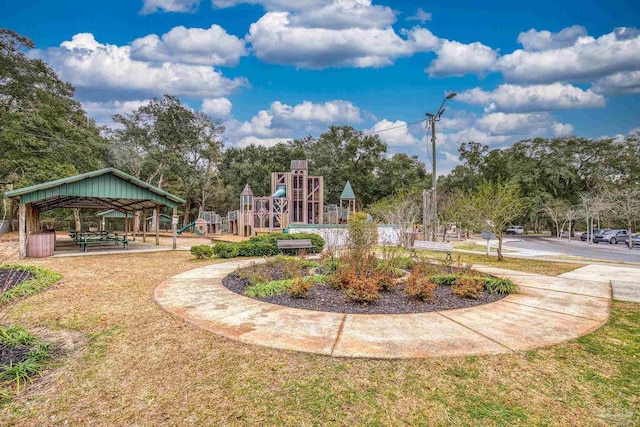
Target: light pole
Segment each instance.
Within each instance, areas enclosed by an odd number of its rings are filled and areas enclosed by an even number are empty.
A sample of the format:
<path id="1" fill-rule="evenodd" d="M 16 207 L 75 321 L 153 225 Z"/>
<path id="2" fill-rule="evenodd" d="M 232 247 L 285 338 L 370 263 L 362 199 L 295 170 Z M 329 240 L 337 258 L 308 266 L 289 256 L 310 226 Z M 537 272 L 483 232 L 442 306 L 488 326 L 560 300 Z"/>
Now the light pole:
<path id="1" fill-rule="evenodd" d="M 436 188 L 437 184 L 436 165 L 436 139 L 435 122 L 440 120 L 441 116 L 445 110 L 444 105 L 446 101 L 456 96 L 458 93 L 452 92 L 447 95 L 443 100 L 439 108 L 435 114 L 426 113 L 431 128 L 432 156 L 432 196 L 430 202 L 431 208 L 430 213 L 432 224 L 431 222 L 432 241 L 437 241 L 437 195 Z M 426 233 L 426 220 L 424 220 L 423 225 L 425 233 L 424 239 L 427 240 Z M 423 194 L 424 205 L 426 206 L 426 190 Z"/>

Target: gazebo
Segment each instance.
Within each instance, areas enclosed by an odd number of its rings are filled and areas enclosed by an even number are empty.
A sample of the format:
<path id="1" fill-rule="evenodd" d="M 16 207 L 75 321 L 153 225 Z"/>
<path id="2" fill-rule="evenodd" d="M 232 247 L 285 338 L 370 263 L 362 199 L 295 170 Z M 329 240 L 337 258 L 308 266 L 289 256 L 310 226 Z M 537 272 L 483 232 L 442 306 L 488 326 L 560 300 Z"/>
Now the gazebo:
<path id="1" fill-rule="evenodd" d="M 134 214 L 138 211 L 143 211 L 143 218 L 146 218 L 146 210 L 151 209 L 156 216 L 156 224 L 159 224 L 159 209 L 164 206 L 173 209 L 173 215 L 177 216 L 177 206 L 187 202 L 183 199 L 114 168 L 107 168 L 7 192 L 5 196 L 19 203 L 20 258 L 26 257 L 28 236 L 43 230 L 40 221 L 40 213 L 57 208 L 106 209 L 112 209 L 125 214 Z M 159 227 L 155 227 L 156 245 L 159 245 Z M 174 229 L 174 250 L 175 248 L 175 226 Z"/>

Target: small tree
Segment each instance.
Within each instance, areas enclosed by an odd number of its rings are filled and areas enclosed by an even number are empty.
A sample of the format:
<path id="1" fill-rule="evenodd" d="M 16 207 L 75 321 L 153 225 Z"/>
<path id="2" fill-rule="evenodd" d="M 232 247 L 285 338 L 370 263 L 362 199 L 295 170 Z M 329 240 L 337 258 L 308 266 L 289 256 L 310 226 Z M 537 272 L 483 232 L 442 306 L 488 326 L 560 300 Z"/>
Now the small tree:
<path id="1" fill-rule="evenodd" d="M 415 225 L 421 219 L 421 209 L 420 205 L 419 194 L 413 193 L 402 192 L 395 195 L 387 197 L 374 204 L 369 207 L 373 215 L 381 219 L 384 223 L 392 225 L 399 245 L 407 249 L 410 249 L 412 242 L 411 236 Z"/>
<path id="2" fill-rule="evenodd" d="M 498 260 L 503 260 L 502 247 L 503 235 L 508 224 L 515 219 L 520 217 L 527 211 L 527 205 L 521 196 L 519 185 L 512 183 L 500 183 L 494 184 L 489 182 L 485 182 L 478 187 L 470 196 L 470 214 L 474 220 L 473 222 L 482 229 L 487 229 L 497 237 L 498 241 L 498 247 L 497 252 Z"/>
<path id="3" fill-rule="evenodd" d="M 562 231 L 564 227 L 564 223 L 560 227 L 560 221 L 565 219 L 567 212 L 569 208 L 564 200 L 555 199 L 548 203 L 545 203 L 543 208 L 544 212 L 553 222 L 555 226 L 556 237 L 559 239 L 561 238 Z"/>
<path id="4" fill-rule="evenodd" d="M 629 236 L 628 243 L 629 249 L 632 249 L 632 243 L 631 234 L 636 220 L 640 219 L 640 188 L 618 188 L 608 191 L 606 199 L 608 202 L 610 212 L 613 218 L 623 222 L 627 228 Z"/>
<path id="5" fill-rule="evenodd" d="M 373 253 L 373 249 L 377 239 L 377 226 L 374 222 L 370 221 L 367 214 L 362 212 L 354 212 L 349 217 L 347 226 L 348 238 L 347 244 L 354 266 L 356 272 L 361 272 L 367 257 Z"/>
<path id="6" fill-rule="evenodd" d="M 577 206 L 573 206 L 566 209 L 565 214 L 565 221 L 568 222 L 569 237 L 568 238 L 569 242 L 571 241 L 572 233 L 572 226 L 576 220 L 582 217 L 583 213 L 581 207 Z"/>
<path id="7" fill-rule="evenodd" d="M 582 209 L 584 213 L 587 227 L 587 242 L 591 244 L 593 241 L 593 223 L 595 217 L 606 211 L 607 207 L 607 201 L 599 194 L 588 193 L 580 195 Z"/>

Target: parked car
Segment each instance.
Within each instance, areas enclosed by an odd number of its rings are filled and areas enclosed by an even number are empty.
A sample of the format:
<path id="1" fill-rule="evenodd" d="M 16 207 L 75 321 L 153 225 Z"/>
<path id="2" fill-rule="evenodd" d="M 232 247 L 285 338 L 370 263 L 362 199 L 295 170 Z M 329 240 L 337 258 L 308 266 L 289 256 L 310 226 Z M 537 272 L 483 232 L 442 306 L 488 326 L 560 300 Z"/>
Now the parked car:
<path id="1" fill-rule="evenodd" d="M 631 237 L 633 246 L 640 246 L 640 234 L 632 234 Z M 628 242 L 629 238 L 627 237 L 624 242 L 628 245 Z"/>
<path id="2" fill-rule="evenodd" d="M 582 241 L 586 241 L 589 234 L 589 232 L 583 232 L 582 234 L 581 232 L 580 239 Z M 609 229 L 594 229 L 593 232 L 594 236 L 597 234 L 601 234 L 604 232 L 608 230 Z"/>
<path id="3" fill-rule="evenodd" d="M 594 243 L 605 242 L 612 244 L 616 244 L 619 242 L 624 242 L 628 238 L 628 234 L 627 230 L 615 229 L 606 230 L 602 233 L 598 234 L 594 234 L 594 240 L 593 238 Z"/>
<path id="4" fill-rule="evenodd" d="M 511 226 L 506 229 L 506 234 L 523 235 L 524 235 L 524 230 L 522 226 Z"/>

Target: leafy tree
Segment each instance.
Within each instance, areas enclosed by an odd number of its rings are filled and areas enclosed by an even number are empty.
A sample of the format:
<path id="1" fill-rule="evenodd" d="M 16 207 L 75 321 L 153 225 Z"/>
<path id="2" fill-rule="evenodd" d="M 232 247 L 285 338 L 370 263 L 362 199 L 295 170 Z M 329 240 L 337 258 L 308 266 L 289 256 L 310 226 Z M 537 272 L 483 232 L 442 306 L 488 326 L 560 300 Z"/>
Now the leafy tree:
<path id="1" fill-rule="evenodd" d="M 111 134 L 110 156 L 113 164 L 142 180 L 181 195 L 187 200 L 184 218 L 185 226 L 189 221 L 191 206 L 198 205 L 198 210 L 202 211 L 206 209 L 218 184 L 216 170 L 223 144 L 220 136 L 225 131 L 220 122 L 212 121 L 205 113 L 197 113 L 182 104 L 179 98 L 166 94 L 162 99 L 154 98 L 148 103 L 129 113 L 115 115 L 113 119 L 118 126 Z"/>
<path id="2" fill-rule="evenodd" d="M 503 260 L 502 249 L 503 236 L 507 225 L 515 219 L 520 217 L 527 208 L 526 201 L 521 197 L 519 185 L 512 183 L 497 183 L 485 182 L 472 192 L 469 202 L 469 213 L 474 224 L 480 229 L 484 229 L 488 230 L 494 234 L 498 240 L 498 247 L 497 252 L 498 260 Z"/>
<path id="3" fill-rule="evenodd" d="M 622 221 L 625 225 L 630 236 L 631 235 L 636 220 L 640 219 L 640 188 L 634 187 L 628 187 L 626 188 L 617 188 L 610 190 L 607 194 L 607 199 L 610 211 L 614 219 Z M 629 249 L 632 249 L 632 239 L 629 237 L 628 243 Z"/>
<path id="4" fill-rule="evenodd" d="M 27 57 L 25 50 L 35 47 L 31 40 L 8 29 L 0 29 L 0 154 L 0 192 L 77 174 L 105 166 L 107 144 L 93 120 L 88 118 L 80 103 L 73 99 L 74 89 L 70 84 L 63 82 L 53 70 L 42 60 Z"/>

